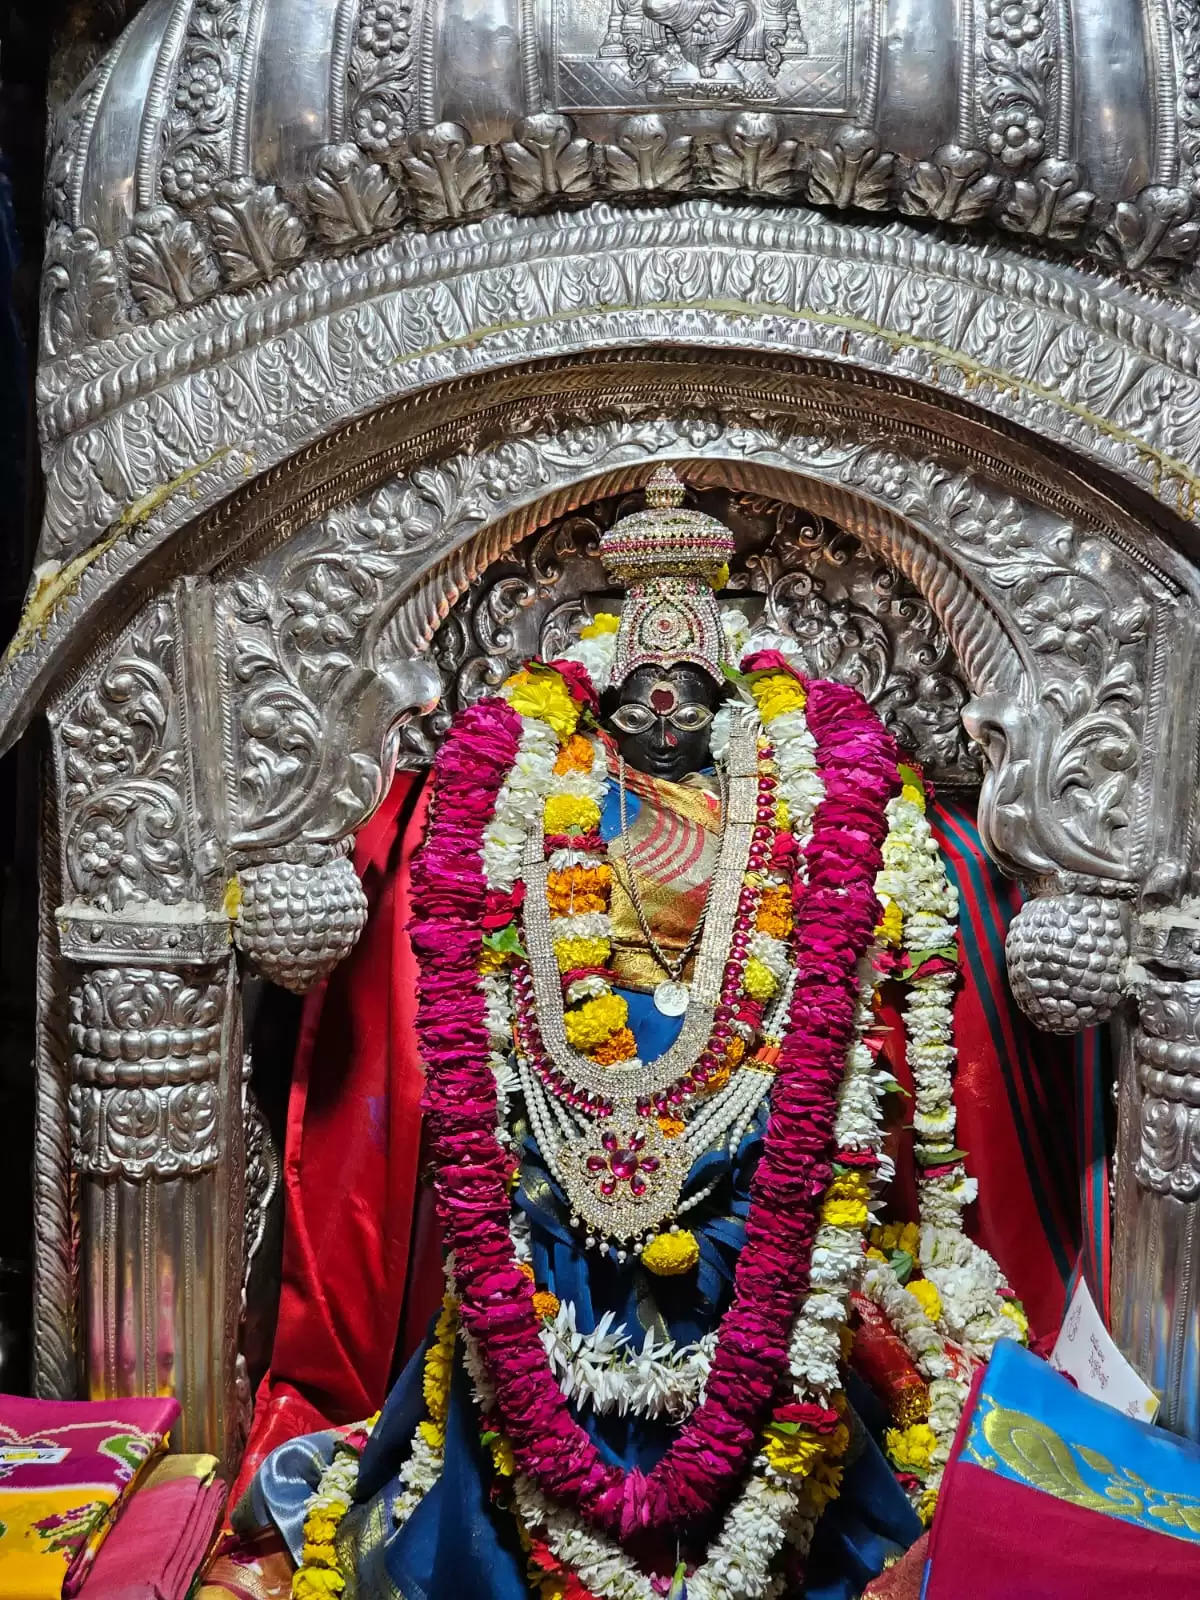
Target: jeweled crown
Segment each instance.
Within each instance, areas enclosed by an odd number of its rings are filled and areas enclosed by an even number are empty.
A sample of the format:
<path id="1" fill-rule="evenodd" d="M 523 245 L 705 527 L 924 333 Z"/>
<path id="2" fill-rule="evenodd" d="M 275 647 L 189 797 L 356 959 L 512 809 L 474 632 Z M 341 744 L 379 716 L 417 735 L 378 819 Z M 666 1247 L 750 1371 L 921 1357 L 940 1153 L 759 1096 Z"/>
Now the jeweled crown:
<path id="1" fill-rule="evenodd" d="M 687 488 L 668 465 L 657 467 L 646 489 L 647 509 L 621 518 L 600 540 L 600 555 L 608 574 L 628 589 L 617 638 L 611 681 L 617 687 L 637 668 L 649 664 L 668 666 L 685 661 L 700 666 L 720 683 L 726 656 L 725 638 L 712 586 L 721 579 L 735 548 L 734 536 L 722 523 L 707 514 L 682 507 Z"/>

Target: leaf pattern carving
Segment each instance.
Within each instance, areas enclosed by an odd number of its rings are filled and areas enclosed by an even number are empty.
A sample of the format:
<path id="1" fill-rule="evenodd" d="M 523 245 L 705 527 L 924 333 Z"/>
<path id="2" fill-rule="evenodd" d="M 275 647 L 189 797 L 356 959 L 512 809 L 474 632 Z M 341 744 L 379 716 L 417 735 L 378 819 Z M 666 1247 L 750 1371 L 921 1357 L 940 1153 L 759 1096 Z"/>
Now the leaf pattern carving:
<path id="1" fill-rule="evenodd" d="M 371 161 L 354 145 L 345 144 L 325 148 L 316 159 L 314 174 L 306 186 L 306 194 L 318 234 L 330 244 L 342 245 L 390 231 L 398 227 L 404 216 L 404 197 L 398 185 L 383 167 Z"/>
<path id="2" fill-rule="evenodd" d="M 303 257 L 308 240 L 307 230 L 295 209 L 274 185 L 258 185 L 246 178 L 218 185 L 217 200 L 206 213 L 213 244 L 226 281 L 231 287 L 242 287 L 276 274 Z"/>

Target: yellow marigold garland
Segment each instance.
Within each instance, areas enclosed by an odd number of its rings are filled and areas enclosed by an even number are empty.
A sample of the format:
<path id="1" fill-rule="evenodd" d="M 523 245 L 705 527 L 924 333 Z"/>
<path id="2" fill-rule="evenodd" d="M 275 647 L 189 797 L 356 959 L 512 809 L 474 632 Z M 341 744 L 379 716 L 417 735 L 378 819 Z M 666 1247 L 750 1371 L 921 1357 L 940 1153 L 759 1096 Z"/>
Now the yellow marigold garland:
<path id="1" fill-rule="evenodd" d="M 346 1438 L 335 1443 L 333 1458 L 323 1472 L 306 1510 L 303 1527 L 303 1544 L 300 1563 L 292 1578 L 291 1592 L 294 1600 L 335 1600 L 344 1591 L 345 1579 L 339 1567 L 335 1545 L 337 1531 L 352 1502 L 358 1475 L 361 1444 Z M 376 1413 L 353 1434 L 369 1435 L 380 1415 Z"/>
<path id="2" fill-rule="evenodd" d="M 617 614 L 601 612 L 595 614 L 589 623 L 580 628 L 580 637 L 584 639 L 590 639 L 617 632 L 620 624 L 620 619 Z"/>

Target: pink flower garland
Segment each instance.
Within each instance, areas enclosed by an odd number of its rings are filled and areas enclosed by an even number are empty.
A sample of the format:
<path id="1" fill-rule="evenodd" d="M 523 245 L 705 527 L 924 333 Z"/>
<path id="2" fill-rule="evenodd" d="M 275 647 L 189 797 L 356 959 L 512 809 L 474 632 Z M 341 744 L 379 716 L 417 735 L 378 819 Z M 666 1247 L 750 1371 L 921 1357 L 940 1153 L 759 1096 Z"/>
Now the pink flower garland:
<path id="1" fill-rule="evenodd" d="M 487 899 L 480 849 L 483 832 L 518 746 L 520 719 L 501 701 L 484 701 L 460 714 L 436 761 L 433 811 L 425 844 L 414 865 L 415 922 L 410 930 L 422 972 L 418 1030 L 428 1074 L 425 1101 L 436 1166 L 438 1210 L 453 1259 L 464 1325 L 475 1341 L 494 1385 L 499 1419 L 519 1466 L 546 1494 L 606 1533 L 626 1540 L 643 1528 L 680 1531 L 710 1517 L 743 1478 L 785 1370 L 791 1328 L 808 1283 L 821 1199 L 830 1181 L 836 1096 L 854 1029 L 858 961 L 869 945 L 879 912 L 873 886 L 886 830 L 885 805 L 899 785 L 895 744 L 860 694 L 844 685 L 815 681 L 808 686 L 807 716 L 825 786 L 806 853 L 809 877 L 795 891 L 799 970 L 778 1065 L 764 1149 L 752 1183 L 746 1234 L 705 1397 L 673 1445 L 649 1474 L 609 1467 L 571 1414 L 546 1361 L 532 1304 L 533 1285 L 517 1268 L 508 1231 L 510 1161 L 495 1137 L 496 1098 L 477 966 Z"/>

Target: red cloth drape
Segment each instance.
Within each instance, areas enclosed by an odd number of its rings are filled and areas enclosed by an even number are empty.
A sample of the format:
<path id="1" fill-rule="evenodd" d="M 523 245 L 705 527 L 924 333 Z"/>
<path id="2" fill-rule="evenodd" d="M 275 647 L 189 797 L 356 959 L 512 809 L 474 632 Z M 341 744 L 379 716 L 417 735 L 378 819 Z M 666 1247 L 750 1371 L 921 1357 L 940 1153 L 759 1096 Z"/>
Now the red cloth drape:
<path id="1" fill-rule="evenodd" d="M 358 835 L 354 860 L 370 907 L 366 929 L 348 959 L 305 1002 L 289 1100 L 284 1163 L 285 1227 L 280 1304 L 270 1370 L 258 1389 L 252 1434 L 239 1477 L 239 1490 L 273 1446 L 302 1432 L 363 1418 L 380 1406 L 386 1392 L 409 1272 L 419 1162 L 421 1071 L 415 1047 L 416 969 L 405 929 L 410 915 L 408 864 L 423 832 L 427 795 L 424 775 L 399 774 L 380 809 Z"/>

